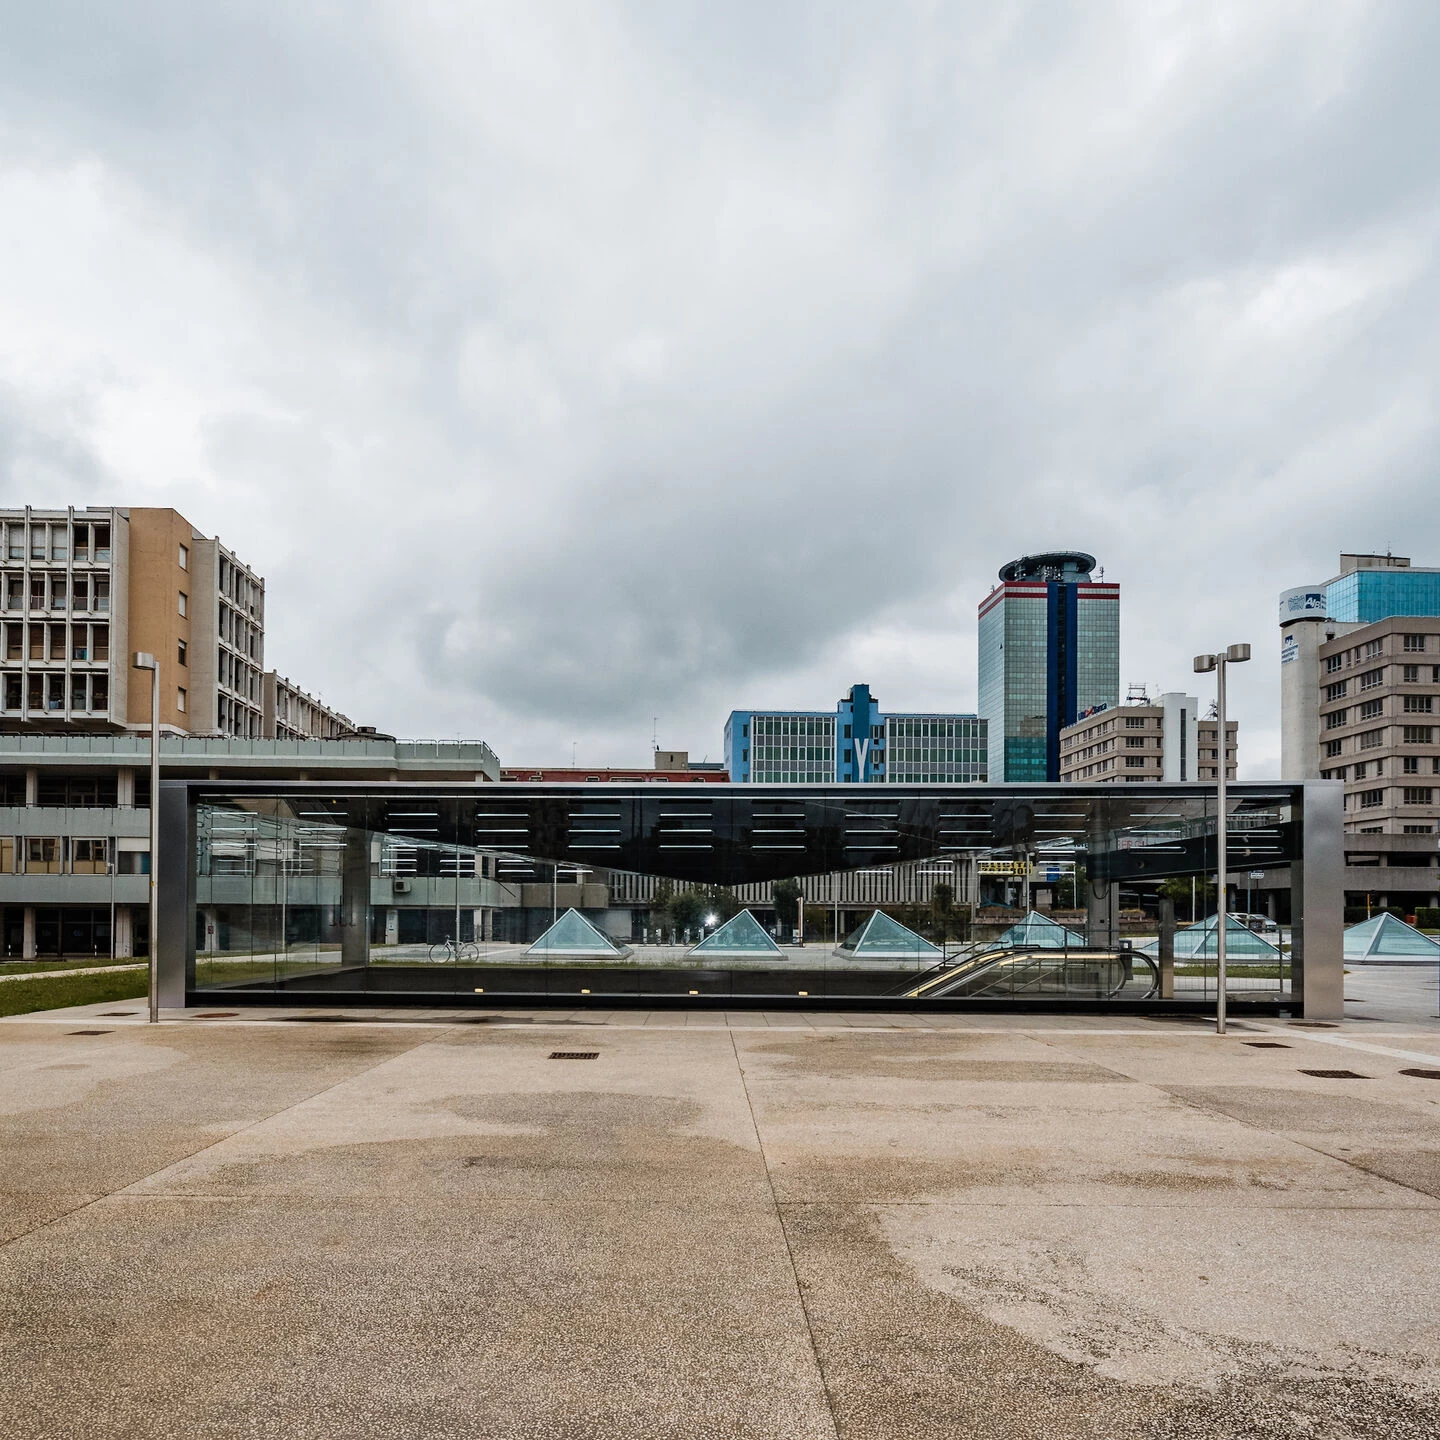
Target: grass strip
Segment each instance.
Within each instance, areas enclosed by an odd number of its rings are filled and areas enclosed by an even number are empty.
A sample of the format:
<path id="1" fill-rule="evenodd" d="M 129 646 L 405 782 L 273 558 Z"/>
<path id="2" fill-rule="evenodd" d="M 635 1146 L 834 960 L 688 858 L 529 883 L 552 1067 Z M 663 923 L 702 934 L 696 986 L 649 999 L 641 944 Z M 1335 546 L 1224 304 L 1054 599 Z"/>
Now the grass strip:
<path id="1" fill-rule="evenodd" d="M 16 1015 L 80 1005 L 133 999 L 148 994 L 148 971 L 140 970 L 95 975 L 68 975 L 62 970 L 0 985 L 0 1016 Z"/>

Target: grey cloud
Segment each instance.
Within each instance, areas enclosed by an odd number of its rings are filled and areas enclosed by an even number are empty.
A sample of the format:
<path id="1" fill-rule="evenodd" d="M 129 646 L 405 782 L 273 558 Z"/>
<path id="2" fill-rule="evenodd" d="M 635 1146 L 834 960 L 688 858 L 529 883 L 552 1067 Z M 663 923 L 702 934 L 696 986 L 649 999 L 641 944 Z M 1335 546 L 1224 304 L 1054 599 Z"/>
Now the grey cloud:
<path id="1" fill-rule="evenodd" d="M 1188 655 L 1231 637 L 1267 646 L 1277 589 L 1331 573 L 1338 549 L 1388 540 L 1440 564 L 1433 505 L 1438 108 L 1428 67 L 1440 29 L 1433 7 L 1036 5 L 532 5 L 463 11 L 294 4 L 218 10 L 153 1 L 119 10 L 73 2 L 4 8 L 7 44 L 0 58 L 0 165 L 46 174 L 97 162 L 134 224 L 211 259 L 254 334 L 215 337 L 232 383 L 197 416 L 199 470 L 155 483 L 268 573 L 272 660 L 361 718 L 417 734 L 481 729 L 503 753 L 534 759 L 575 738 L 592 758 L 634 759 L 658 711 L 676 742 L 714 751 L 725 710 L 741 699 L 828 703 L 868 656 L 898 706 L 909 689 L 973 706 L 973 610 L 1003 560 L 1045 544 L 1084 544 L 1125 587 L 1125 677 L 1188 684 Z M 61 498 L 109 460 L 91 418 L 73 415 L 47 491 Z M 1236 688 L 1257 764 L 1274 729 L 1275 670 L 1266 664 Z M 887 629 L 919 641 L 889 654 L 864 637 Z M 0 378 L 27 363 L 0 345 Z"/>

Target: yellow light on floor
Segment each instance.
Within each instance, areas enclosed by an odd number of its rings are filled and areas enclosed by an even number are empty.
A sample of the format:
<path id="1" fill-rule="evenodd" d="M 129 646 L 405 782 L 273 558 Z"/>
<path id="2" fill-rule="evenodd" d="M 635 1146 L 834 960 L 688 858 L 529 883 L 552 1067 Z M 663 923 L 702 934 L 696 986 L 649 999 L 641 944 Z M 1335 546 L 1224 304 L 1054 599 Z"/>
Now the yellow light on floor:
<path id="1" fill-rule="evenodd" d="M 591 993 L 589 989 L 583 987 L 579 993 L 587 994 Z"/>
<path id="2" fill-rule="evenodd" d="M 483 987 L 476 987 L 473 993 L 480 994 L 484 993 Z"/>
<path id="3" fill-rule="evenodd" d="M 698 995 L 698 990 L 691 989 L 688 993 L 693 996 Z"/>
<path id="4" fill-rule="evenodd" d="M 801 990 L 797 992 L 799 996 L 804 997 L 808 997 L 808 991 Z"/>

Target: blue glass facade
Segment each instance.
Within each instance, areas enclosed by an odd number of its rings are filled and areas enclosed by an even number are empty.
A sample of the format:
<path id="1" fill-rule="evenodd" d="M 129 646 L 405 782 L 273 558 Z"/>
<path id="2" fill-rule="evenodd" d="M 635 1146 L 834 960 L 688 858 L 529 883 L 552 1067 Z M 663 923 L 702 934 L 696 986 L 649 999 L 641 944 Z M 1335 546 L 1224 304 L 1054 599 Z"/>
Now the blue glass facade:
<path id="1" fill-rule="evenodd" d="M 989 777 L 985 722 L 974 714 L 884 713 L 865 684 L 853 685 L 833 712 L 791 711 L 732 711 L 725 726 L 724 747 L 726 765 L 733 781 L 761 783 L 982 783 Z"/>
<path id="2" fill-rule="evenodd" d="M 1059 731 L 1086 709 L 1119 704 L 1119 586 L 1092 582 L 1085 562 L 1094 563 L 1091 557 L 1066 553 L 1013 562 L 1000 573 L 1005 583 L 981 602 L 978 626 L 979 708 L 998 758 L 1003 753 L 1003 779 L 1007 782 L 1042 782 L 1059 778 Z"/>
<path id="3" fill-rule="evenodd" d="M 1440 615 L 1440 570 L 1430 569 L 1356 570 L 1326 584 L 1327 613 L 1330 619 L 1341 622 L 1367 624 L 1394 617 Z"/>

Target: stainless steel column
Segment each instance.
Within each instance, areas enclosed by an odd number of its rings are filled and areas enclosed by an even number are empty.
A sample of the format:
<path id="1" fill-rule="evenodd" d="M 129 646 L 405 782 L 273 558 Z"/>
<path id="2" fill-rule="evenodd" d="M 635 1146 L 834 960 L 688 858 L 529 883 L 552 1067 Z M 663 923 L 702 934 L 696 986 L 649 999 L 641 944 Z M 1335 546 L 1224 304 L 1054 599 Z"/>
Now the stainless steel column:
<path id="1" fill-rule="evenodd" d="M 1343 940 L 1344 888 L 1343 783 L 1338 781 L 1314 781 L 1304 783 L 1301 818 L 1301 855 L 1292 865 L 1292 989 L 1296 1005 L 1307 1019 L 1326 1021 L 1343 1020 Z"/>

